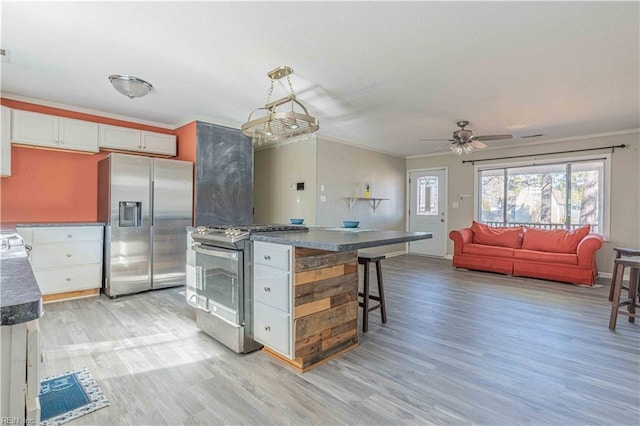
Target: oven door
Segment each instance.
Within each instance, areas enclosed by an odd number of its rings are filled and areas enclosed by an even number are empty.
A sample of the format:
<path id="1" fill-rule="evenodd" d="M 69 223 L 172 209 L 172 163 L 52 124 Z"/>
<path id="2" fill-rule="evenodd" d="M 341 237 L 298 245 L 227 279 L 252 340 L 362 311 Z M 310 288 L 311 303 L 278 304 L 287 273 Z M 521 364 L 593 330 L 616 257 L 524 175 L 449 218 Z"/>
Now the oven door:
<path id="1" fill-rule="evenodd" d="M 198 244 L 194 247 L 196 259 L 196 294 L 199 302 L 196 307 L 203 309 L 236 326 L 242 325 L 241 320 L 244 316 L 242 311 L 243 291 L 243 251 L 227 249 Z"/>

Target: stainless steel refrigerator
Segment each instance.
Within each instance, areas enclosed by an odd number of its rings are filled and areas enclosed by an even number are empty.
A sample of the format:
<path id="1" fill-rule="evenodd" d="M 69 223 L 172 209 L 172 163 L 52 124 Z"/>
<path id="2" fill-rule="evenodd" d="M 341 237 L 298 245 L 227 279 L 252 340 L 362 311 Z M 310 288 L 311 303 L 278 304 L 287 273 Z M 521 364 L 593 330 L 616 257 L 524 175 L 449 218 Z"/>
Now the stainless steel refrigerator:
<path id="1" fill-rule="evenodd" d="M 189 162 L 112 153 L 98 163 L 98 220 L 105 223 L 104 254 L 104 292 L 111 297 L 185 284 L 186 227 L 192 225 L 193 164 Z"/>

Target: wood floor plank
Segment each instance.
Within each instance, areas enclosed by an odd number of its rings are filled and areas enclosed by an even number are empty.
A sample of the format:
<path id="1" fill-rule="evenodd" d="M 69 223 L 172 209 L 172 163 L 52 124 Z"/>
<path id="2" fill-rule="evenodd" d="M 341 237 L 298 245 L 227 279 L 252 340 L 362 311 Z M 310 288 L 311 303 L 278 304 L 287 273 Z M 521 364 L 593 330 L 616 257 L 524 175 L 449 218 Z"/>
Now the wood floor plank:
<path id="1" fill-rule="evenodd" d="M 450 261 L 407 255 L 383 260 L 388 323 L 381 324 L 379 310 L 369 313 L 369 332 L 359 335 L 360 346 L 302 375 L 260 351 L 243 356 L 235 354 L 196 328 L 194 311 L 184 303 L 184 288 L 160 290 L 111 300 L 103 296 L 45 304 L 41 325 L 44 356 L 43 377 L 87 366 L 113 405 L 74 420 L 73 425 L 358 424 L 384 425 L 449 424 L 637 425 L 640 408 L 640 324 L 630 324 L 621 317 L 614 332 L 608 329 L 608 280 L 598 280 L 603 287 L 589 288 L 548 281 L 453 269 Z M 377 289 L 373 273 L 371 287 Z"/>

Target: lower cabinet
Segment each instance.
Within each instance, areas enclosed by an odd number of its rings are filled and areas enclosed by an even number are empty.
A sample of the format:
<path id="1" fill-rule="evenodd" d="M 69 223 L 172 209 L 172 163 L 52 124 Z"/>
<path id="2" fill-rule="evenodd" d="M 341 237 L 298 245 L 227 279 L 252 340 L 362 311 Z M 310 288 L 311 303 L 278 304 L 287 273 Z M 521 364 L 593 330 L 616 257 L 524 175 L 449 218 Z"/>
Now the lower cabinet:
<path id="1" fill-rule="evenodd" d="M 18 232 L 28 245 L 32 246 L 29 258 L 35 276 L 45 301 L 98 294 L 102 285 L 103 226 L 83 226 L 53 227 L 39 226 L 37 227 L 18 227 Z"/>
<path id="2" fill-rule="evenodd" d="M 358 273 L 357 250 L 337 252 L 255 241 L 253 264 L 253 313 L 254 339 L 264 345 L 266 352 L 298 371 L 303 372 L 358 346 Z"/>
<path id="3" fill-rule="evenodd" d="M 254 320 L 254 339 L 279 354 L 290 359 L 294 358 L 292 331 L 293 322 L 291 313 L 292 299 L 292 273 L 291 269 L 293 252 L 292 247 L 262 242 L 254 242 L 254 248 L 255 258 L 253 275 L 254 285 L 254 302 L 253 306 Z"/>
<path id="4" fill-rule="evenodd" d="M 0 366 L 2 380 L 0 384 L 0 410 L 2 418 L 2 424 L 40 424 L 40 414 L 39 389 L 40 384 L 39 369 L 40 365 L 39 320 L 36 319 L 25 323 L 1 327 Z"/>

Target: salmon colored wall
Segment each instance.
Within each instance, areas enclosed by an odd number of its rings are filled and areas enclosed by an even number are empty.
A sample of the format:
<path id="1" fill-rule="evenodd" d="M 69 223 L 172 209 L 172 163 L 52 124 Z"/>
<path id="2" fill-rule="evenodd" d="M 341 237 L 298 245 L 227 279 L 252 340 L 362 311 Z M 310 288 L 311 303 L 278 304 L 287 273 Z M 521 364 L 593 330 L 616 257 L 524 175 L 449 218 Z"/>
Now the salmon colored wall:
<path id="1" fill-rule="evenodd" d="M 196 123 L 195 121 L 176 129 L 175 133 L 180 142 L 178 152 L 176 159 L 181 160 L 190 161 L 195 163 L 196 151 Z"/>
<path id="2" fill-rule="evenodd" d="M 0 221 L 5 222 L 89 222 L 97 220 L 97 163 L 108 153 L 84 154 L 66 151 L 45 150 L 12 146 L 11 176 L 0 178 Z M 10 108 L 19 109 L 77 119 L 168 134 L 177 134 L 172 130 L 82 113 L 1 98 L 0 103 Z"/>

